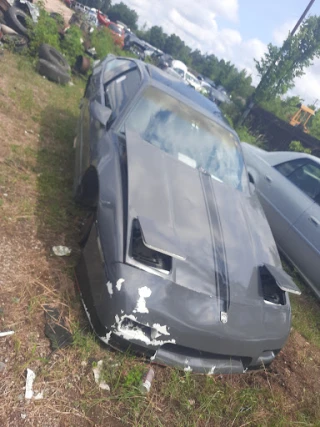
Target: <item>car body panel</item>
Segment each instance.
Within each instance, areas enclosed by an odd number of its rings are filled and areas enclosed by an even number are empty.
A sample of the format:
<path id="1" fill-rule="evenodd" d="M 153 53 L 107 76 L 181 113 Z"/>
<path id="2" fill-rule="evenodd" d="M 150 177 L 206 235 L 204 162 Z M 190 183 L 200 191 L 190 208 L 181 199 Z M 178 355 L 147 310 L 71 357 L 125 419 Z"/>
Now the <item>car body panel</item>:
<path id="1" fill-rule="evenodd" d="M 248 170 L 254 180 L 254 184 L 278 246 L 281 251 L 295 267 L 320 298 L 319 264 L 320 258 L 320 207 L 317 203 L 275 168 L 284 163 L 301 159 L 310 160 L 320 165 L 319 159 L 304 153 L 278 152 L 269 153 L 242 142 Z"/>

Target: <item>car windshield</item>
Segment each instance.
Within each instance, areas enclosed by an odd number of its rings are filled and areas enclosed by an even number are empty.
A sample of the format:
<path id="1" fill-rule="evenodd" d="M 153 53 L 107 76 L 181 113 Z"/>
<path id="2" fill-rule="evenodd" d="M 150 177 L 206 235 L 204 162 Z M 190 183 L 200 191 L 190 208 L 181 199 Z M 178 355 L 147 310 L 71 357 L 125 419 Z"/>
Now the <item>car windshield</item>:
<path id="1" fill-rule="evenodd" d="M 148 87 L 144 92 L 126 120 L 125 127 L 139 134 L 141 138 L 192 167 L 200 169 L 204 172 L 209 174 L 215 179 L 246 192 L 247 186 L 246 174 L 240 145 L 234 135 L 219 124 L 203 115 L 175 98 L 154 87 Z"/>

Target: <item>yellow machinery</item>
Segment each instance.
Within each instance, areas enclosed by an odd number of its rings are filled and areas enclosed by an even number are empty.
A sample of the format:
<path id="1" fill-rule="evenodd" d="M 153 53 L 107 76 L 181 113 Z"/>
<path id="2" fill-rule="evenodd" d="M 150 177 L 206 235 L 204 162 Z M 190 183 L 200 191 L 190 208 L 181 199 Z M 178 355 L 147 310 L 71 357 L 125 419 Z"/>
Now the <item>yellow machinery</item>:
<path id="1" fill-rule="evenodd" d="M 308 107 L 303 105 L 299 105 L 300 108 L 298 112 L 294 114 L 295 115 L 291 118 L 290 123 L 292 126 L 299 127 L 305 132 L 307 133 L 309 132 L 306 126 L 310 118 L 315 115 L 315 111 L 312 109 Z"/>

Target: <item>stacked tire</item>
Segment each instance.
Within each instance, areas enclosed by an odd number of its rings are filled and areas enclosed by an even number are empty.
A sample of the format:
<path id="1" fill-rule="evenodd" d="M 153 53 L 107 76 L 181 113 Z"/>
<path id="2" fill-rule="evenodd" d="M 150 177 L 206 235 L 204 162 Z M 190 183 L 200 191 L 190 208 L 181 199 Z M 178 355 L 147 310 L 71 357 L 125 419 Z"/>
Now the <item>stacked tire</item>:
<path id="1" fill-rule="evenodd" d="M 23 11 L 17 7 L 11 6 L 4 14 L 0 12 L 0 23 L 8 26 L 12 33 L 6 33 L 3 31 L 4 35 L 1 41 L 8 44 L 14 52 L 21 52 L 27 48 L 28 41 L 27 32 L 28 34 L 27 21 L 28 15 Z"/>
<path id="2" fill-rule="evenodd" d="M 65 58 L 61 53 L 51 46 L 47 44 L 42 44 L 39 49 L 39 59 L 37 67 L 39 74 L 46 77 L 50 80 L 60 84 L 67 84 L 70 80 L 70 66 Z"/>
<path id="3" fill-rule="evenodd" d="M 5 19 L 9 26 L 13 29 L 18 33 L 22 35 L 27 36 L 28 32 L 27 23 L 28 16 L 25 12 L 18 8 L 13 6 L 12 6 L 6 11 L 5 15 Z"/>

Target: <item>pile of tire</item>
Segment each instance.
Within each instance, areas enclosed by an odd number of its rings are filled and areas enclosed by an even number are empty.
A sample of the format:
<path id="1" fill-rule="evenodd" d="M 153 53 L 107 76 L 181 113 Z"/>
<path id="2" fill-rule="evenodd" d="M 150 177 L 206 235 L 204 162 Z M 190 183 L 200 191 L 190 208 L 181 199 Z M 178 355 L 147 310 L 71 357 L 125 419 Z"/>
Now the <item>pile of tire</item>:
<path id="1" fill-rule="evenodd" d="M 11 6 L 4 14 L 3 11 L 0 15 L 0 23 L 3 27 L 3 29 L 6 28 L 6 31 L 2 30 L 3 36 L 1 39 L 2 42 L 6 43 L 12 47 L 13 51 L 22 51 L 27 47 L 28 41 L 27 32 L 28 34 L 27 23 L 26 25 L 28 15 L 23 11 L 17 7 Z M 13 31 L 8 32 L 7 26 Z"/>
<path id="2" fill-rule="evenodd" d="M 63 85 L 68 83 L 71 79 L 70 75 L 71 69 L 65 57 L 57 50 L 53 47 L 47 44 L 42 44 L 39 49 L 39 60 L 37 66 L 37 70 L 40 75 L 44 76 L 50 80 Z"/>

